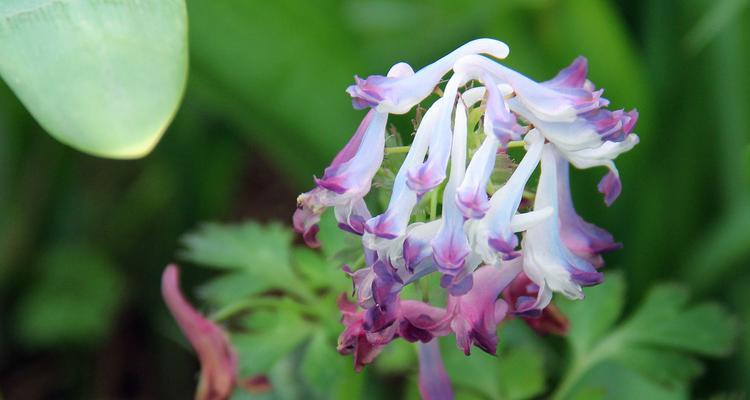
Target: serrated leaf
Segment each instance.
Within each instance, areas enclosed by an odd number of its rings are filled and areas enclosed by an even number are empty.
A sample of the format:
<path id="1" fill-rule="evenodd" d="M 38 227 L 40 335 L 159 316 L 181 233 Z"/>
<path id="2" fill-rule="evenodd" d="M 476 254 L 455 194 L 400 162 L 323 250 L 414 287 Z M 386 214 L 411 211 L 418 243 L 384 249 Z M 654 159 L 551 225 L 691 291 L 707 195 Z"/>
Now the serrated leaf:
<path id="1" fill-rule="evenodd" d="M 249 332 L 236 332 L 231 335 L 232 342 L 239 355 L 239 375 L 245 377 L 263 373 L 268 373 L 275 364 L 291 352 L 312 333 L 310 324 L 306 323 L 298 314 L 287 311 L 257 311 L 245 318 L 242 323 Z"/>
<path id="2" fill-rule="evenodd" d="M 325 260 L 318 252 L 305 248 L 294 248 L 292 254 L 293 264 L 296 270 L 307 284 L 314 290 L 331 289 L 338 292 L 351 290 L 351 282 L 346 276 L 337 262 Z"/>
<path id="3" fill-rule="evenodd" d="M 313 388 L 320 398 L 332 398 L 331 394 L 338 389 L 339 384 L 341 377 L 340 372 L 347 368 L 353 368 L 349 358 L 341 356 L 336 350 L 336 342 L 335 338 L 331 338 L 325 330 L 320 329 L 313 334 L 312 338 L 305 351 L 300 367 L 302 375 L 307 383 Z"/>
<path id="4" fill-rule="evenodd" d="M 630 317 L 594 342 L 581 340 L 582 334 L 575 327 L 577 323 L 588 321 L 591 317 L 580 314 L 598 311 L 596 315 L 612 320 L 612 316 L 603 313 L 612 308 L 603 304 L 622 303 L 622 293 L 608 292 L 608 282 L 598 287 L 599 291 L 588 291 L 601 294 L 587 297 L 586 302 L 595 304 L 574 307 L 569 304 L 563 307 L 571 322 L 571 334 L 568 339 L 573 347 L 579 346 L 563 383 L 554 398 L 558 399 L 569 398 L 574 387 L 578 388 L 587 387 L 580 382 L 586 377 L 614 361 L 616 366 L 625 367 L 623 374 L 629 371 L 640 374 L 640 379 L 632 378 L 635 386 L 631 388 L 618 386 L 607 390 L 623 391 L 616 395 L 607 394 L 602 398 L 654 398 L 639 394 L 624 395 L 638 388 L 649 391 L 664 391 L 660 396 L 684 398 L 684 389 L 689 379 L 699 373 L 701 366 L 689 353 L 712 355 L 724 354 L 730 347 L 735 331 L 734 321 L 718 306 L 706 303 L 693 306 L 688 304 L 689 292 L 683 287 L 672 283 L 655 287 Z M 607 297 L 620 299 L 615 302 Z M 588 347 L 579 347 L 585 342 Z M 608 385 L 612 379 L 607 378 Z"/>
<path id="5" fill-rule="evenodd" d="M 5 0 L 0 3 L 0 74 L 39 123 L 55 138 L 79 150 L 100 156 L 116 158 L 137 158 L 149 153 L 161 137 L 178 108 L 185 86 L 187 71 L 187 16 L 184 0 Z"/>
<path id="6" fill-rule="evenodd" d="M 735 322 L 722 308 L 715 304 L 706 303 L 693 306 L 687 306 L 689 295 L 687 289 L 677 285 L 664 285 L 653 289 L 641 306 L 635 313 L 633 317 L 626 322 L 621 329 L 621 334 L 627 341 L 640 344 L 657 345 L 701 354 L 718 356 L 727 354 L 732 349 L 732 342 L 735 335 Z"/>
<path id="7" fill-rule="evenodd" d="M 261 276 L 243 271 L 225 274 L 211 280 L 199 287 L 198 291 L 198 295 L 216 308 L 220 308 L 253 295 L 272 289 L 279 282 L 275 279 L 265 279 Z"/>
<path id="8" fill-rule="evenodd" d="M 291 273 L 289 258 L 292 235 L 291 231 L 276 223 L 269 224 L 264 226 L 252 221 L 239 224 L 223 224 L 209 223 L 202 225 L 199 229 L 184 236 L 182 241 L 186 248 L 181 255 L 188 260 L 205 266 L 224 269 L 253 270 L 275 270 L 281 273 Z"/>
<path id="9" fill-rule="evenodd" d="M 631 347 L 624 351 L 617 352 L 613 357 L 614 360 L 627 367 L 643 375 L 644 378 L 666 386 L 679 385 L 695 377 L 703 371 L 702 365 L 694 358 L 677 352 L 652 348 Z"/>
<path id="10" fill-rule="evenodd" d="M 584 377 L 571 396 L 565 398 L 580 400 L 608 400 L 631 399 L 688 400 L 686 385 L 677 385 L 666 387 L 644 378 L 643 376 L 629 369 L 615 363 L 603 363 L 594 368 Z"/>

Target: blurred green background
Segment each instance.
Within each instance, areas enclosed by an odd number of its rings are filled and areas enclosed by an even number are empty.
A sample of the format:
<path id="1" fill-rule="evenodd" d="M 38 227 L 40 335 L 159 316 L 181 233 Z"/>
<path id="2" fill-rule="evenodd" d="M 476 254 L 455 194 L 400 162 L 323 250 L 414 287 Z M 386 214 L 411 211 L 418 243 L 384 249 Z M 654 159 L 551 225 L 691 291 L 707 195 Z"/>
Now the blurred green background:
<path id="1" fill-rule="evenodd" d="M 641 116 L 636 129 L 642 144 L 617 161 L 623 180 L 623 196 L 608 210 L 594 188 L 603 171 L 579 171 L 573 175 L 575 206 L 585 218 L 611 230 L 626 247 L 608 258 L 610 268 L 624 272 L 630 308 L 658 281 L 685 281 L 699 299 L 717 299 L 743 322 L 750 319 L 750 41 L 750 2 L 745 0 L 629 1 L 579 0 L 483 0 L 459 1 L 332 0 L 310 1 L 187 0 L 190 23 L 190 72 L 185 100 L 167 134 L 151 155 L 138 161 L 111 161 L 80 154 L 47 136 L 4 84 L 0 85 L 0 393 L 8 399 L 97 398 L 190 398 L 198 363 L 168 336 L 174 327 L 158 293 L 161 268 L 176 258 L 180 235 L 206 220 L 233 221 L 249 218 L 290 222 L 297 193 L 305 191 L 351 134 L 363 113 L 354 111 L 344 90 L 354 75 L 383 74 L 395 61 L 407 61 L 417 69 L 472 38 L 494 36 L 512 47 L 506 64 L 544 81 L 580 54 L 589 58 L 591 79 L 605 90 L 614 107 L 637 108 Z M 733 357 L 710 362 L 693 389 L 697 398 L 719 393 L 740 394 L 750 391 L 750 337 L 743 324 Z M 187 291 L 209 274 L 186 268 L 183 280 Z"/>

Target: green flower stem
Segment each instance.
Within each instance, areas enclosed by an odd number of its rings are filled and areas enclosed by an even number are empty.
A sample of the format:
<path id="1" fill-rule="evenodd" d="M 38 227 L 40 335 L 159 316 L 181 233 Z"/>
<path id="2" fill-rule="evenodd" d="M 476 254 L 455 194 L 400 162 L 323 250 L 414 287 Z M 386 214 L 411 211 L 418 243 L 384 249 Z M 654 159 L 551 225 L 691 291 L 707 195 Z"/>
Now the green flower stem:
<path id="1" fill-rule="evenodd" d="M 409 152 L 410 146 L 394 146 L 392 147 L 386 147 L 385 149 L 385 153 L 386 155 L 397 154 L 404 154 Z"/>
<path id="2" fill-rule="evenodd" d="M 410 146 L 394 146 L 390 147 L 385 147 L 385 155 L 398 154 L 404 154 L 409 152 Z M 522 139 L 518 141 L 514 141 L 508 142 L 507 147 L 508 149 L 513 148 L 524 148 L 525 143 Z"/>
<path id="3" fill-rule="evenodd" d="M 430 220 L 432 220 L 436 219 L 437 215 L 438 197 L 438 188 L 434 188 L 430 194 Z"/>

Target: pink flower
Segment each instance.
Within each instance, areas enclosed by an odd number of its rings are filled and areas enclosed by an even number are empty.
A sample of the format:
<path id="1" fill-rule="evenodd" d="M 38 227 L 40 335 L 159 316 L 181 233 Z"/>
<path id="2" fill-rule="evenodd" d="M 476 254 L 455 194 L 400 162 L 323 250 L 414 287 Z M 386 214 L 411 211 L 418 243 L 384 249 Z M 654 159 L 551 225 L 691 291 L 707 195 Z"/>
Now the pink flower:
<path id="1" fill-rule="evenodd" d="M 186 300 L 181 293 L 179 285 L 179 271 L 177 265 L 169 265 L 165 270 L 162 277 L 162 295 L 170 311 L 197 354 L 201 365 L 200 381 L 195 396 L 196 400 L 219 400 L 228 398 L 236 384 L 237 356 L 230 344 L 227 335 L 220 327 L 197 312 Z"/>

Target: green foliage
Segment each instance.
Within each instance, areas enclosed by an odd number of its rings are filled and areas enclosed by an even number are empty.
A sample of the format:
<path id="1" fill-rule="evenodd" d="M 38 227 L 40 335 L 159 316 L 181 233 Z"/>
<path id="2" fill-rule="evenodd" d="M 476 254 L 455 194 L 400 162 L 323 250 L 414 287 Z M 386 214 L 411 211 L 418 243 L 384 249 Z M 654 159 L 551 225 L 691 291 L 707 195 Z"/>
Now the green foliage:
<path id="1" fill-rule="evenodd" d="M 122 283 L 119 275 L 110 260 L 104 255 L 93 249 L 77 245 L 63 245 L 50 250 L 40 262 L 36 271 L 39 278 L 30 289 L 21 299 L 15 312 L 16 320 L 14 327 L 19 338 L 25 345 L 35 348 L 46 348 L 62 345 L 91 346 L 101 341 L 107 334 L 115 317 L 122 290 Z"/>
<path id="2" fill-rule="evenodd" d="M 45 376 L 44 397 L 86 398 L 119 397 L 188 398 L 195 373 L 178 352 L 151 346 L 125 349 L 130 357 L 159 371 L 115 363 L 107 366 L 107 376 L 135 381 L 140 393 L 86 391 L 99 364 L 89 363 L 92 350 L 69 356 L 63 344 L 30 354 L 22 350 L 20 311 L 44 274 L 38 261 L 63 236 L 116 261 L 121 285 L 139 289 L 136 296 L 117 291 L 127 313 L 101 319 L 137 317 L 140 323 L 122 325 L 113 346 L 121 350 L 121 337 L 133 335 L 158 344 L 158 272 L 173 256 L 175 238 L 201 220 L 278 217 L 288 222 L 296 193 L 309 189 L 311 175 L 319 172 L 354 130 L 361 113 L 353 112 L 344 89 L 354 74 L 384 73 L 394 61 L 407 61 L 417 69 L 464 41 L 484 35 L 507 41 L 513 49 L 507 63 L 544 80 L 580 53 L 590 59 L 592 80 L 617 107 L 637 107 L 641 117 L 635 129 L 642 139 L 635 151 L 616 160 L 623 179 L 623 196 L 607 211 L 593 188 L 602 171 L 573 171 L 575 205 L 586 219 L 612 231 L 626 248 L 607 257 L 626 271 L 630 310 L 654 284 L 666 278 L 683 281 L 702 298 L 718 297 L 748 322 L 748 266 L 750 162 L 747 70 L 750 59 L 750 13 L 745 0 L 666 2 L 657 1 L 553 0 L 470 1 L 430 0 L 419 2 L 379 0 L 301 2 L 290 0 L 271 2 L 189 0 L 191 73 L 184 105 L 158 149 L 147 158 L 127 163 L 99 161 L 67 149 L 40 133 L 40 129 L 5 84 L 0 84 L 0 385 L 4 398 L 14 398 L 17 374 L 38 391 Z M 697 373 L 694 354 L 648 343 L 601 362 L 582 375 L 575 398 L 689 398 L 685 377 Z M 214 268 L 208 272 L 184 271 L 186 285 L 211 272 L 220 275 L 199 290 L 211 311 L 223 311 L 249 298 L 275 304 L 253 307 L 273 311 L 279 302 L 266 299 L 293 289 L 270 286 L 239 268 Z M 295 247 L 289 263 L 298 279 L 310 283 L 307 291 L 324 292 L 329 273 L 338 290 L 351 290 L 349 282 L 340 275 L 338 263 L 356 259 L 348 237 L 325 227 L 320 234 L 342 242 L 342 246 L 324 246 L 321 253 Z M 745 334 L 733 358 L 712 363 L 694 391 L 698 393 L 748 393 L 750 363 L 750 335 Z M 330 398 L 360 398 L 364 380 L 378 379 L 381 370 L 354 375 L 349 358 L 339 357 L 347 368 L 337 369 L 347 392 Z M 543 340 L 547 388 L 553 389 L 560 355 L 552 351 L 557 340 Z M 26 0 L 25 4 L 42 4 L 70 9 L 87 4 L 130 4 L 136 1 Z M 616 328 L 596 326 L 574 341 L 597 347 Z M 524 343 L 540 341 L 528 331 L 505 328 L 500 344 Z M 92 101 L 79 109 L 88 118 L 116 120 L 96 110 L 112 103 Z M 0 66 L 19 60 L 30 47 L 2 53 Z M 340 323 L 326 320 L 327 343 L 334 345 Z M 459 399 L 487 398 L 462 387 L 456 388 Z M 151 88 L 147 100 L 167 97 L 174 91 Z M 57 81 L 42 94 L 57 98 L 63 81 Z M 29 73 L 48 67 L 53 74 L 56 61 L 31 65 Z M 290 369 L 281 362 L 272 372 L 279 380 Z M 412 399 L 418 397 L 413 379 L 405 384 Z M 142 28 L 144 34 L 164 27 L 156 22 Z M 146 23 L 164 14 L 156 11 L 140 19 Z M 335 307 L 331 298 L 319 306 L 329 312 Z M 4 0 L 0 6 L 4 10 L 22 0 Z M 0 49 L 19 46 L 3 37 Z M 53 44 L 80 32 L 67 30 Z M 166 7 L 176 2 L 137 1 Z M 292 353 L 305 354 L 305 340 Z M 292 296 L 290 307 L 302 301 L 298 293 Z M 80 104 L 67 96 L 61 106 Z M 323 327 L 315 320 L 313 339 Z M 75 71 L 80 82 L 89 73 Z M 163 35 L 151 45 L 164 46 Z M 584 303 L 596 298 L 594 288 Z M 57 302 L 50 295 L 44 304 Z"/>
<path id="3" fill-rule="evenodd" d="M 655 287 L 632 314 L 618 324 L 624 302 L 624 281 L 621 275 L 611 272 L 603 285 L 588 289 L 584 301 L 565 301 L 560 306 L 570 320 L 571 329 L 567 338 L 571 348 L 571 362 L 553 398 L 557 399 L 632 398 L 686 398 L 685 390 L 690 380 L 703 370 L 695 357 L 699 355 L 716 356 L 726 355 L 731 349 L 736 330 L 735 321 L 721 308 L 714 304 L 704 303 L 693 305 L 688 303 L 688 291 L 682 286 L 668 284 Z M 622 376 L 621 380 L 606 379 L 596 380 L 604 371 L 608 375 L 617 374 Z"/>
<path id="4" fill-rule="evenodd" d="M 216 310 L 214 318 L 231 321 L 231 338 L 240 358 L 239 373 L 242 378 L 265 374 L 271 380 L 274 390 L 268 396 L 275 399 L 290 399 L 299 398 L 301 390 L 315 394 L 316 398 L 329 398 L 335 392 L 343 398 L 354 398 L 360 389 L 356 378 L 346 371 L 352 369 L 351 360 L 336 353 L 336 336 L 341 328 L 334 298 L 351 287 L 333 256 L 346 250 L 346 241 L 323 229 L 324 246 L 331 255 L 327 258 L 320 252 L 292 246 L 291 231 L 276 224 L 260 225 L 254 221 L 231 225 L 207 224 L 184 237 L 185 250 L 182 254 L 184 258 L 199 264 L 226 272 L 204 284 L 199 291 Z M 297 382 L 298 376 L 302 377 L 304 383 Z"/>
<path id="5" fill-rule="evenodd" d="M 216 224 L 206 224 L 198 230 L 185 236 L 183 240 L 186 248 L 182 255 L 186 259 L 208 267 L 232 270 L 232 273 L 213 280 L 203 287 L 201 293 L 210 303 L 221 306 L 250 295 L 274 289 L 286 290 L 303 298 L 308 298 L 312 296 L 293 271 L 290 258 L 292 233 L 276 223 L 263 228 L 253 221 L 244 224 L 223 226 Z"/>
<path id="6" fill-rule="evenodd" d="M 441 341 L 443 356 L 449 376 L 457 391 L 464 391 L 484 399 L 520 400 L 533 398 L 543 393 L 545 389 L 544 355 L 539 348 L 527 345 L 511 347 L 501 350 L 496 358 L 478 350 L 473 351 L 471 356 L 467 357 L 456 348 L 452 338 Z"/>
<path id="7" fill-rule="evenodd" d="M 0 3 L 0 74 L 39 123 L 57 139 L 87 153 L 114 158 L 141 158 L 152 150 L 173 118 L 183 94 L 187 73 L 187 18 L 184 0 L 6 0 Z"/>

